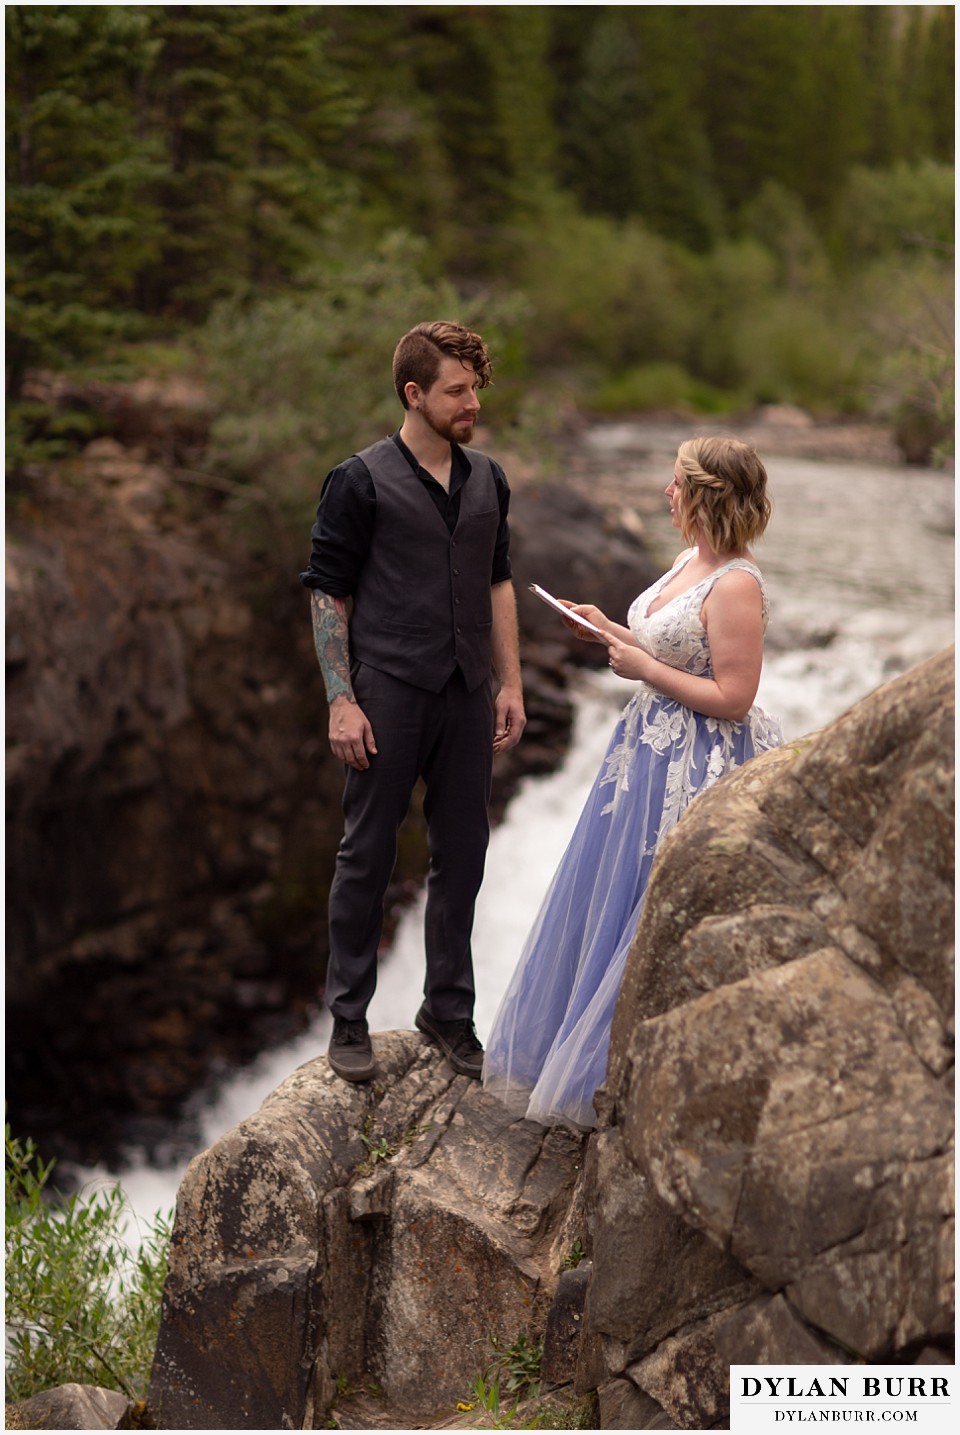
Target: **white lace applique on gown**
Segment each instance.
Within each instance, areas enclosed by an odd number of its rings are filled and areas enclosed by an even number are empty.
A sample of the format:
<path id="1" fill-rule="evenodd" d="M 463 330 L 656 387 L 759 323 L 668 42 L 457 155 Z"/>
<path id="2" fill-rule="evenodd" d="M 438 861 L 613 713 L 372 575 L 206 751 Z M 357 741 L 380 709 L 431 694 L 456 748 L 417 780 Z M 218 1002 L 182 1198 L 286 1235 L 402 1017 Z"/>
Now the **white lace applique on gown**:
<path id="1" fill-rule="evenodd" d="M 641 682 L 621 715 L 569 845 L 554 876 L 494 1022 L 487 1045 L 483 1083 L 514 1112 L 545 1124 L 564 1121 L 583 1128 L 596 1125 L 593 1095 L 604 1079 L 614 1006 L 658 844 L 696 795 L 747 760 L 783 743 L 779 723 L 755 705 L 741 722 L 705 717 Z M 627 623 L 642 647 L 660 660 L 698 676 L 712 675 L 708 638 L 700 619 L 702 605 L 718 577 L 736 567 L 750 572 L 761 588 L 765 625 L 768 603 L 761 572 L 746 559 L 732 560 L 648 616 L 650 604 L 696 550 L 690 550 L 630 606 Z"/>

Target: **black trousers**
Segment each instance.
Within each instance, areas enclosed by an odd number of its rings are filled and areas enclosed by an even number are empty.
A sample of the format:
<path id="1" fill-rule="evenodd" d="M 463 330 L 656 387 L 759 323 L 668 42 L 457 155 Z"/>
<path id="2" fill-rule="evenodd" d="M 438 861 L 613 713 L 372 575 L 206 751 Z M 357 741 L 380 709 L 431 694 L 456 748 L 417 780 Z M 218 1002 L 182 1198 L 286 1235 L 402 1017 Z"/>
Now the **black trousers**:
<path id="1" fill-rule="evenodd" d="M 344 828 L 329 898 L 330 953 L 325 996 L 333 1015 L 353 1020 L 364 1016 L 376 986 L 378 949 L 383 925 L 383 900 L 396 860 L 398 829 L 406 815 L 414 785 L 422 777 L 430 857 L 425 924 L 425 1006 L 438 1021 L 472 1018 L 475 994 L 471 942 L 476 897 L 482 881 L 489 831 L 488 806 L 492 773 L 494 716 L 492 682 L 488 681 L 470 693 L 458 668 L 439 694 L 420 689 L 363 664 L 353 664 L 354 694 L 372 726 L 378 751 L 365 772 L 347 768 L 343 802 Z"/>

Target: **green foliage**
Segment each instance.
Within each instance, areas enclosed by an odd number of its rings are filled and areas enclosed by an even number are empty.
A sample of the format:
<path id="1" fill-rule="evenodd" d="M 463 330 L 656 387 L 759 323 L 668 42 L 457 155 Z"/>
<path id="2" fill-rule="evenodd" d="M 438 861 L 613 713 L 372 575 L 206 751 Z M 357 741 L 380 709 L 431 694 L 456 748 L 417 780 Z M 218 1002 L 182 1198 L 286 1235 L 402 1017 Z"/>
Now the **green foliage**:
<path id="1" fill-rule="evenodd" d="M 396 428 L 402 413 L 392 383 L 389 363 L 398 337 L 423 318 L 451 318 L 482 330 L 497 358 L 525 310 L 518 301 L 486 295 L 463 301 L 448 282 L 421 277 L 425 245 L 400 232 L 388 235 L 373 252 L 353 258 L 334 258 L 296 294 L 248 304 L 235 300 L 217 308 L 201 338 L 206 378 L 219 404 L 219 417 L 212 430 L 210 462 L 236 479 L 253 480 L 286 517 L 301 524 L 318 499 L 324 473 L 353 450 Z M 509 368 L 496 367 L 494 390 L 483 392 L 484 403 L 494 409 L 504 377 L 509 389 Z"/>
<path id="2" fill-rule="evenodd" d="M 458 1409 L 474 1410 L 483 1417 L 481 1423 L 473 1428 L 502 1429 L 535 1429 L 540 1427 L 539 1414 L 535 1412 L 529 1419 L 518 1419 L 521 1396 L 515 1396 L 510 1404 L 505 1403 L 502 1398 L 499 1377 L 477 1376 L 470 1383 L 469 1392 L 471 1399 L 458 1405 Z"/>
<path id="3" fill-rule="evenodd" d="M 535 402 L 525 413 L 521 389 L 585 391 L 600 406 L 714 408 L 728 398 L 864 406 L 891 302 L 864 284 L 864 267 L 896 256 L 910 271 L 931 247 L 953 257 L 953 6 L 7 6 L 7 356 L 15 457 L 54 458 L 62 439 L 44 416 L 17 408 L 29 369 L 102 367 L 119 345 L 186 334 L 211 320 L 199 344 L 222 406 L 211 463 L 246 488 L 235 499 L 269 538 L 293 514 L 301 523 L 326 469 L 364 438 L 392 428 L 397 414 L 384 365 L 400 332 L 427 313 L 458 316 L 494 339 L 501 352 L 496 389 L 484 399 L 490 417 L 542 442 L 546 418 Z M 902 385 L 914 412 L 928 383 L 913 335 L 902 356 L 882 351 L 883 382 Z"/>
<path id="4" fill-rule="evenodd" d="M 599 1412 L 597 1396 L 594 1391 L 574 1399 L 558 1400 L 546 1399 L 538 1403 L 535 1421 L 526 1428 L 593 1430 L 599 1429 Z"/>
<path id="5" fill-rule="evenodd" d="M 105 423 L 102 417 L 88 410 L 72 408 L 55 409 L 35 399 L 8 404 L 6 419 L 6 434 L 5 461 L 8 474 L 15 480 L 27 463 L 41 464 L 67 457 L 104 431 Z"/>
<path id="6" fill-rule="evenodd" d="M 630 367 L 605 380 L 589 398 L 589 408 L 596 413 L 618 414 L 663 411 L 689 415 L 729 412 L 739 406 L 741 395 L 722 391 L 705 382 L 693 378 L 682 365 L 668 362 L 656 362 Z"/>
<path id="7" fill-rule="evenodd" d="M 156 146 L 139 138 L 132 98 L 156 51 L 142 7 L 17 6 L 5 7 L 7 79 L 6 130 L 7 363 L 9 391 L 17 397 L 28 368 L 91 353 L 106 342 L 133 332 L 141 321 L 133 309 L 137 275 L 158 253 L 162 226 L 148 190 L 158 171 Z"/>
<path id="8" fill-rule="evenodd" d="M 800 293 L 809 297 L 820 293 L 829 280 L 830 272 L 824 245 L 803 202 L 795 192 L 773 181 L 767 181 L 741 211 L 741 230 L 743 237 L 757 242 L 774 258 L 776 266 L 775 281 L 778 287 L 790 293 Z"/>
<path id="9" fill-rule="evenodd" d="M 345 175 L 335 175 L 337 149 L 359 106 L 331 64 L 323 6 L 147 6 L 158 51 L 146 88 L 143 121 L 163 146 L 164 171 L 157 191 L 165 217 L 164 249 L 149 273 L 149 304 L 191 318 L 203 318 L 213 301 L 236 292 L 269 291 L 289 282 L 317 256 L 317 217 L 350 202 L 351 186 Z"/>
<path id="10" fill-rule="evenodd" d="M 861 370 L 861 352 L 855 337 L 843 322 L 843 307 L 831 315 L 826 306 L 812 305 L 800 295 L 777 294 L 743 314 L 740 324 L 728 334 L 730 368 L 751 400 L 758 403 L 789 402 L 827 413 L 855 409 Z"/>
<path id="11" fill-rule="evenodd" d="M 561 1269 L 575 1269 L 585 1257 L 585 1252 L 581 1238 L 577 1237 L 561 1262 Z"/>
<path id="12" fill-rule="evenodd" d="M 21 1143 L 5 1126 L 5 1204 L 6 1228 L 5 1316 L 7 1331 L 6 1400 L 21 1400 L 53 1386 L 71 1382 L 94 1384 L 122 1391 L 135 1400 L 145 1396 L 156 1340 L 171 1223 L 170 1217 L 159 1217 L 134 1253 L 124 1240 L 129 1213 L 121 1187 L 63 1197 L 49 1185 L 53 1163 L 43 1164 L 31 1139 Z"/>
<path id="13" fill-rule="evenodd" d="M 506 1391 L 518 1399 L 532 1398 L 538 1394 L 543 1353 L 543 1345 L 532 1342 L 525 1332 L 521 1332 L 512 1344 L 506 1346 L 495 1334 L 489 1338 L 495 1358 L 485 1373 L 487 1379 L 495 1378 L 495 1383 L 503 1383 Z"/>
<path id="14" fill-rule="evenodd" d="M 575 70 L 558 122 L 566 136 L 564 176 L 588 212 L 620 219 L 642 215 L 645 223 L 658 232 L 700 249 L 716 235 L 721 221 L 719 196 L 712 181 L 709 148 L 699 102 L 700 36 L 681 9 L 664 6 L 606 7 L 586 29 L 580 65 Z"/>
<path id="15" fill-rule="evenodd" d="M 357 1169 L 360 1174 L 371 1174 L 377 1165 L 391 1160 L 405 1148 L 411 1146 L 420 1135 L 431 1129 L 431 1124 L 414 1126 L 407 1129 L 398 1139 L 391 1141 L 385 1136 L 375 1134 L 372 1127 L 373 1117 L 368 1114 L 359 1138 L 368 1152 L 367 1158 Z"/>
<path id="16" fill-rule="evenodd" d="M 870 315 L 870 390 L 874 413 L 894 423 L 904 453 L 912 462 L 942 464 L 954 451 L 955 413 L 955 323 L 952 268 L 945 256 L 929 253 L 912 261 L 882 260 L 868 267 L 860 277 L 856 295 L 864 313 Z"/>
<path id="17" fill-rule="evenodd" d="M 692 261 L 680 248 L 651 233 L 637 219 L 624 222 L 579 213 L 567 196 L 543 191 L 535 218 L 518 247 L 516 262 L 519 285 L 533 306 L 534 320 L 529 332 L 532 361 L 557 366 L 598 367 L 602 372 L 653 358 L 681 360 L 691 340 L 695 321 L 688 281 Z"/>
<path id="18" fill-rule="evenodd" d="M 887 170 L 876 170 L 857 167 L 851 171 L 845 190 L 838 203 L 834 228 L 835 244 L 848 264 L 862 265 L 865 259 L 896 254 L 907 255 L 930 249 L 953 253 L 955 176 L 953 167 L 926 160 L 914 165 L 900 163 Z"/>

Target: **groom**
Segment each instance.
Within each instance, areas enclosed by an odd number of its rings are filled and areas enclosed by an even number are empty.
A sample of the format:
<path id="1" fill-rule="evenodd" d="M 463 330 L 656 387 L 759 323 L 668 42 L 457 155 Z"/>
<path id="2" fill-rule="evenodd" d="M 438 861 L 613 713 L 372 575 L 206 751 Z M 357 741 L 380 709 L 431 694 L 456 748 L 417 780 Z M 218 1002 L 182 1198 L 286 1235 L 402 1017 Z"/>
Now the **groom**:
<path id="1" fill-rule="evenodd" d="M 400 429 L 333 468 L 324 484 L 314 526 L 310 566 L 300 579 L 310 589 L 314 639 L 329 704 L 329 737 L 333 753 L 345 764 L 344 833 L 329 898 L 330 953 L 325 996 L 335 1021 L 328 1056 L 334 1071 L 347 1081 L 366 1081 L 376 1072 L 365 1012 L 375 990 L 384 896 L 395 862 L 397 832 L 418 778 L 422 778 L 430 854 L 425 925 L 426 981 L 415 1026 L 439 1045 L 456 1072 L 479 1079 L 484 1055 L 473 1026 L 474 984 L 470 939 L 489 835 L 488 810 L 493 755 L 517 744 L 525 724 L 507 519 L 510 491 L 499 465 L 467 444 L 481 407 L 477 392 L 491 381 L 491 363 L 484 339 L 459 325 L 443 321 L 418 324 L 401 339 L 394 354 L 392 377 L 405 414 Z"/>

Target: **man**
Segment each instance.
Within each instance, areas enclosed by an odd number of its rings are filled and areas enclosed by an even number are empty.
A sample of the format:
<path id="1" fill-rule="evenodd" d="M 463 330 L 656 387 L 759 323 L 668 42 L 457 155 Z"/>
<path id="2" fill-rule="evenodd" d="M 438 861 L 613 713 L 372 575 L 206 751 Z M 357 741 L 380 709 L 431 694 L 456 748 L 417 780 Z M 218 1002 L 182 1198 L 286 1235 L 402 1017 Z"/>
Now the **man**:
<path id="1" fill-rule="evenodd" d="M 423 777 L 430 857 L 425 924 L 426 979 L 416 1027 L 439 1045 L 457 1073 L 480 1078 L 484 1052 L 473 1027 L 474 985 L 470 939 L 489 835 L 487 812 L 494 754 L 514 747 L 524 727 L 515 599 L 509 556 L 509 488 L 498 464 L 469 447 L 480 406 L 477 392 L 491 381 L 491 362 L 483 339 L 456 323 L 420 323 L 399 341 L 393 360 L 394 385 L 405 412 L 399 432 L 368 447 L 331 471 L 324 484 L 313 531 L 310 567 L 300 579 L 310 589 L 314 637 L 329 704 L 332 752 L 345 763 L 344 830 L 329 899 L 330 949 L 325 997 L 335 1020 L 328 1056 L 335 1072 L 348 1081 L 367 1081 L 376 1071 L 365 1014 L 375 988 L 384 896 L 395 862 L 397 833 L 418 778 Z"/>

